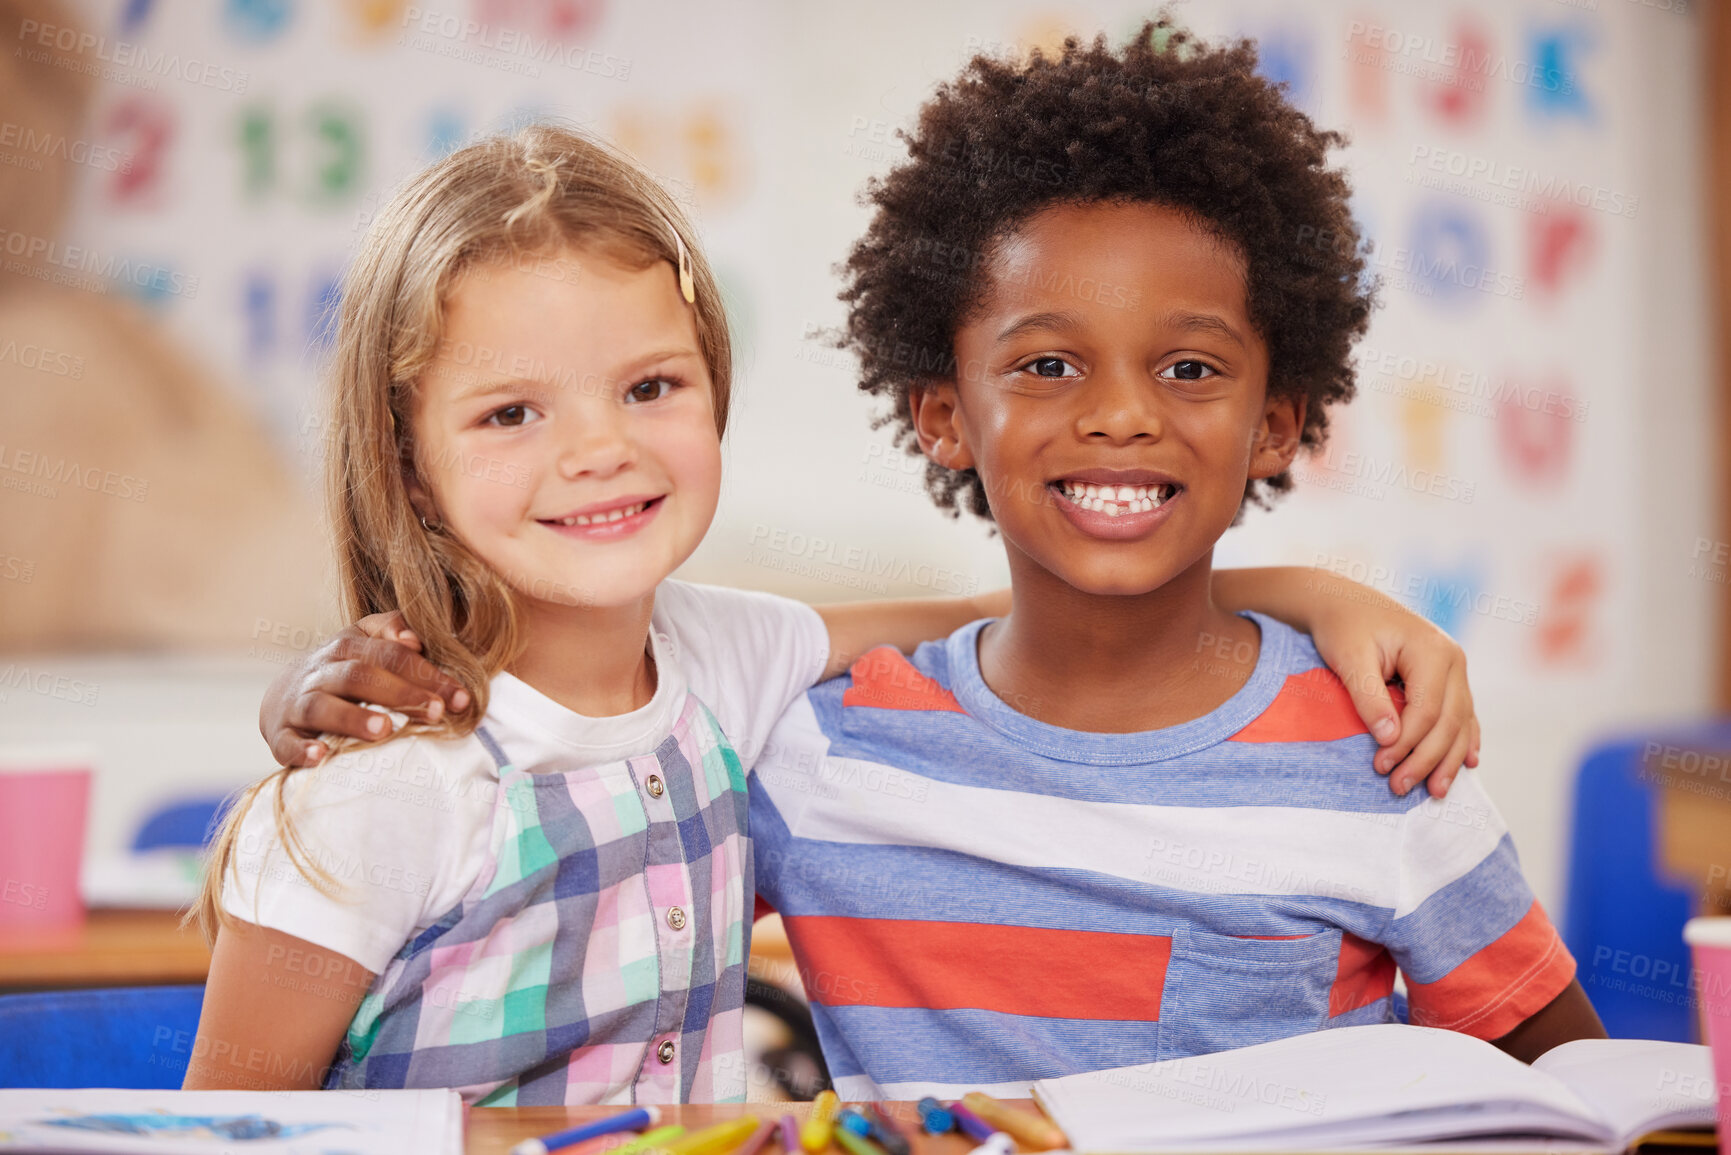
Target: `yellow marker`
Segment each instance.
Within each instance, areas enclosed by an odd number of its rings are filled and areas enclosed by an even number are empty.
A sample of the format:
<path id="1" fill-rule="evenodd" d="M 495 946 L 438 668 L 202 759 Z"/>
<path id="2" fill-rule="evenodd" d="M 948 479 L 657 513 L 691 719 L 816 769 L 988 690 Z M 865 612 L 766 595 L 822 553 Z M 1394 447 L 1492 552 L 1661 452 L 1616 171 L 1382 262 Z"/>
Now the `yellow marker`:
<path id="1" fill-rule="evenodd" d="M 759 1121 L 756 1116 L 746 1116 L 698 1131 L 665 1146 L 666 1155 L 723 1155 L 744 1143 L 758 1127 Z"/>
<path id="2" fill-rule="evenodd" d="M 607 1150 L 603 1155 L 642 1155 L 650 1149 L 661 1147 L 685 1134 L 686 1128 L 678 1125 L 671 1125 L 649 1131 L 617 1147 Z"/>
<path id="3" fill-rule="evenodd" d="M 827 1090 L 820 1093 L 814 1101 L 811 1113 L 801 1128 L 800 1139 L 802 1148 L 814 1155 L 825 1150 L 831 1142 L 835 1119 L 840 1107 L 839 1099 L 834 1091 Z"/>
<path id="4" fill-rule="evenodd" d="M 1012 1108 L 980 1092 L 970 1092 L 961 1099 L 962 1105 L 988 1124 L 1009 1135 L 1024 1146 L 1036 1150 L 1050 1150 L 1067 1146 L 1068 1142 L 1062 1131 L 1046 1118 Z"/>

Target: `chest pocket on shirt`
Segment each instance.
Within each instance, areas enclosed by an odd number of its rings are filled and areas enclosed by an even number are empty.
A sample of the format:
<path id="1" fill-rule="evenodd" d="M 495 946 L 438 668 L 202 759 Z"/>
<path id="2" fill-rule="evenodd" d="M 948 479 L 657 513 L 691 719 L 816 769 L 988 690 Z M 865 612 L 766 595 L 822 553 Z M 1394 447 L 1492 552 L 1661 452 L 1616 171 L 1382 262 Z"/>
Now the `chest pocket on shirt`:
<path id="1" fill-rule="evenodd" d="M 1256 1044 L 1323 1028 L 1328 1017 L 1330 992 L 1339 966 L 1341 931 L 1333 929 L 1297 939 L 1262 939 L 1230 936 L 1190 928 L 1175 934 L 1161 1013 L 1161 1059 L 1176 1058 Z"/>

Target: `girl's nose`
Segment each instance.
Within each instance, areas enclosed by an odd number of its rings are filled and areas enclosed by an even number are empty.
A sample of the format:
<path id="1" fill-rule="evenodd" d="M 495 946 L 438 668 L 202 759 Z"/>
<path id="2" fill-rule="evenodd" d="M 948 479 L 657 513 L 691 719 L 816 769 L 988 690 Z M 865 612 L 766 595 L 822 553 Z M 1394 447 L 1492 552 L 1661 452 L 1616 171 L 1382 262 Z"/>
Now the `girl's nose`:
<path id="1" fill-rule="evenodd" d="M 562 430 L 558 467 L 561 477 L 572 480 L 585 476 L 604 478 L 614 475 L 636 462 L 636 448 L 629 435 L 628 425 L 612 406 L 601 406 L 569 419 L 570 431 Z"/>

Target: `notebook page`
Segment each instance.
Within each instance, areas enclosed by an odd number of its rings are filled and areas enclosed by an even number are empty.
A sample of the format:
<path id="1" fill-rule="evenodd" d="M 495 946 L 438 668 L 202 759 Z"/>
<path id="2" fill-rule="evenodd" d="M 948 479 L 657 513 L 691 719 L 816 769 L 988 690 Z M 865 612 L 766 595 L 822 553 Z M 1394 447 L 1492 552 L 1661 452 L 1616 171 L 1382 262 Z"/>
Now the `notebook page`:
<path id="1" fill-rule="evenodd" d="M 1385 1119 L 1390 1141 L 1497 1131 L 1548 1130 L 1559 1121 L 1571 1120 L 1560 1133 L 1607 1143 L 1613 1136 L 1603 1121 L 1565 1086 L 1479 1040 L 1452 1032 L 1397 1024 L 1380 1024 L 1323 1031 L 1218 1054 L 1039 1081 L 1035 1093 L 1080 1151 L 1150 1151 L 1253 1136 L 1303 1133 L 1306 1144 L 1326 1146 L 1334 1133 L 1371 1143 L 1382 1133 L 1368 1123 Z M 1452 1121 L 1448 1108 L 1461 1108 Z"/>
<path id="2" fill-rule="evenodd" d="M 1578 1040 L 1553 1048 L 1533 1065 L 1567 1085 L 1612 1127 L 1622 1147 L 1649 1131 L 1672 1127 L 1711 1127 L 1715 1121 L 1715 1083 L 1710 1048 L 1701 1045 L 1647 1040 Z"/>
<path id="3" fill-rule="evenodd" d="M 1194 1140 L 1182 1145 L 1183 1150 L 1238 1155 L 1261 1152 L 1285 1155 L 1373 1148 L 1380 1155 L 1400 1151 L 1437 1155 L 1441 1152 L 1487 1150 L 1506 1155 L 1526 1150 L 1577 1155 L 1616 1155 L 1616 1149 L 1600 1136 L 1587 1137 L 1594 1125 L 1521 1102 L 1487 1102 L 1466 1107 L 1455 1106 L 1333 1123 L 1312 1127 L 1211 1140 Z"/>
<path id="4" fill-rule="evenodd" d="M 83 1089 L 0 1089 L 0 1151 L 89 1153 L 205 1153 L 222 1155 L 241 1150 L 251 1155 L 323 1155 L 336 1149 L 354 1155 L 462 1155 L 461 1099 L 451 1090 L 425 1090 L 270 1092 Z"/>

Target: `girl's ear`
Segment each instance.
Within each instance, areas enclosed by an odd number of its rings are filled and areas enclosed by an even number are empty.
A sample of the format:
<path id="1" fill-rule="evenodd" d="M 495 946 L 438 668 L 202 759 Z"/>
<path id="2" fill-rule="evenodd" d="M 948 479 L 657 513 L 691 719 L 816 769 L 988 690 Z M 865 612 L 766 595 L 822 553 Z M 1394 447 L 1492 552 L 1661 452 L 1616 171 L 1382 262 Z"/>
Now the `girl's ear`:
<path id="1" fill-rule="evenodd" d="M 916 386 L 910 391 L 908 399 L 915 432 L 921 451 L 931 460 L 946 468 L 959 471 L 974 468 L 974 458 L 967 444 L 960 416 L 957 389 L 952 381 L 931 381 Z"/>
<path id="2" fill-rule="evenodd" d="M 412 463 L 405 462 L 403 466 L 403 479 L 406 492 L 413 511 L 421 520 L 423 525 L 432 526 L 440 525 L 437 507 L 430 493 L 425 487 Z"/>
<path id="3" fill-rule="evenodd" d="M 1263 418 L 1253 438 L 1249 478 L 1260 479 L 1276 476 L 1289 468 L 1300 447 L 1308 399 L 1302 396 L 1290 397 L 1269 397 Z"/>

